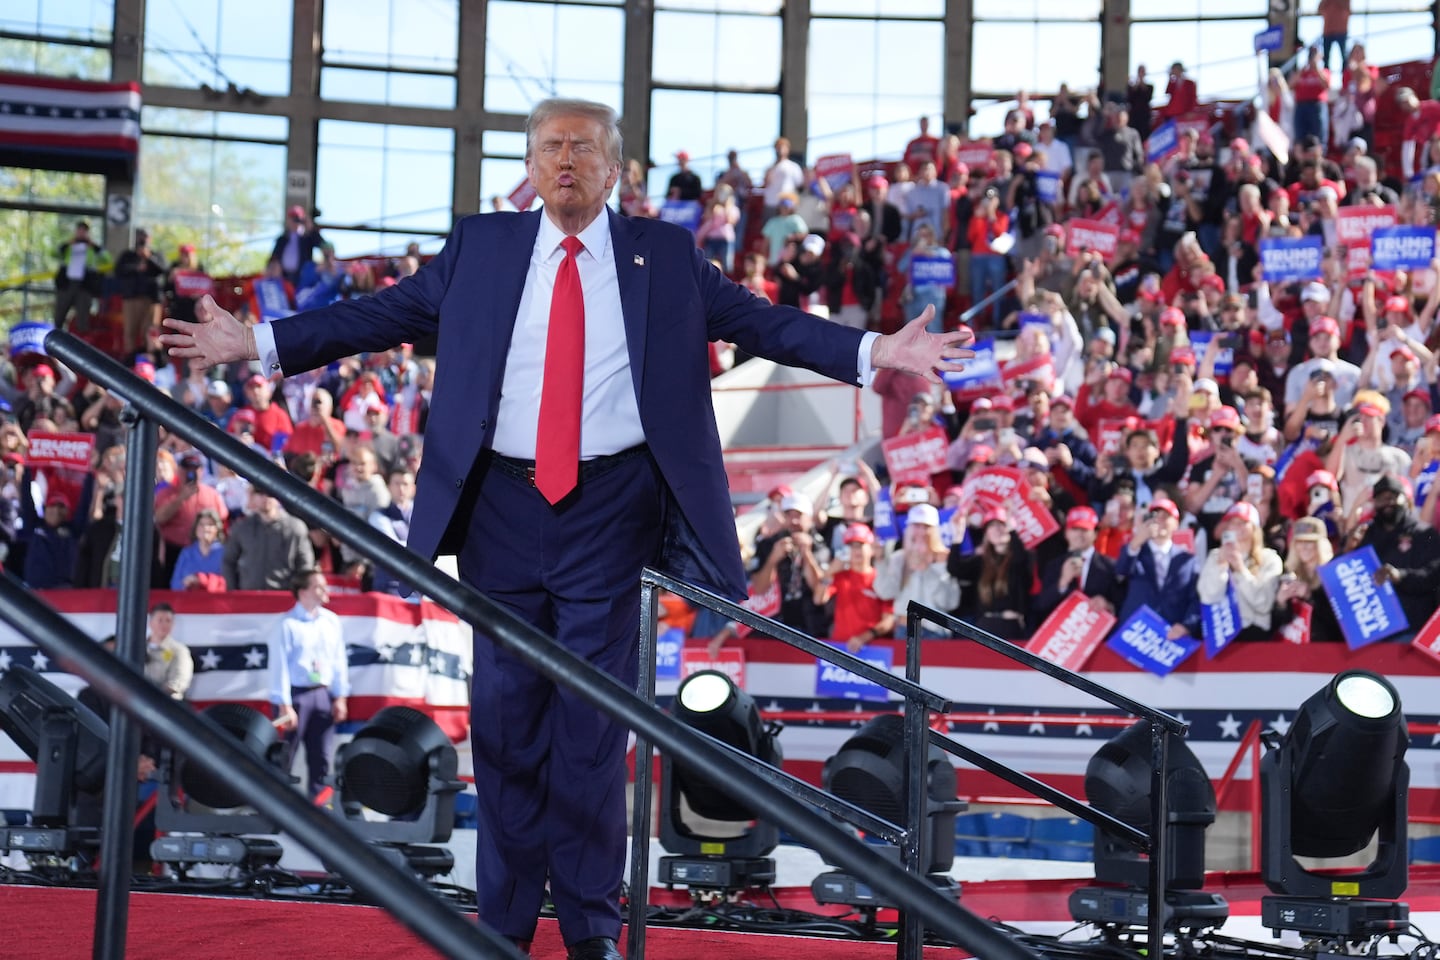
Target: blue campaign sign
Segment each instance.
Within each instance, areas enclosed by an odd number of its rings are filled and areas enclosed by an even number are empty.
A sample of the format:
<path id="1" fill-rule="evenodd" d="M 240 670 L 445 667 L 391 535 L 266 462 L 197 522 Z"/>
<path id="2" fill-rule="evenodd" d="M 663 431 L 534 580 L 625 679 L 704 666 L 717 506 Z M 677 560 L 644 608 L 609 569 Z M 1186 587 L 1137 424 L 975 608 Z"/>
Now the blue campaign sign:
<path id="1" fill-rule="evenodd" d="M 1029 326 L 1038 326 L 1047 329 L 1047 330 L 1053 326 L 1050 316 L 1046 314 L 1028 311 L 1020 312 L 1018 324 L 1021 330 Z"/>
<path id="2" fill-rule="evenodd" d="M 698 229 L 702 214 L 702 207 L 698 201 L 667 200 L 662 205 L 659 212 L 661 220 L 687 228 L 693 233 Z"/>
<path id="3" fill-rule="evenodd" d="M 962 389 L 1000 382 L 1001 376 L 995 353 L 995 345 L 993 337 L 988 337 L 971 344 L 976 356 L 963 364 L 964 368 L 957 372 L 947 372 L 943 374 L 944 381 L 951 389 Z"/>
<path id="4" fill-rule="evenodd" d="M 655 676 L 657 681 L 679 681 L 681 677 L 681 665 L 684 642 L 684 631 L 679 628 L 670 628 L 656 638 L 655 655 Z"/>
<path id="5" fill-rule="evenodd" d="M 1154 129 L 1146 141 L 1146 150 L 1147 162 L 1158 163 L 1162 161 L 1178 148 L 1178 126 L 1174 120 L 1169 120 Z"/>
<path id="6" fill-rule="evenodd" d="M 44 339 L 54 328 L 52 324 L 34 321 L 18 323 L 11 328 L 9 334 L 10 356 L 14 358 L 26 353 L 46 354 Z"/>
<path id="7" fill-rule="evenodd" d="M 1059 173 L 1048 171 L 1039 171 L 1036 175 L 1035 185 L 1038 198 L 1043 202 L 1054 204 L 1059 202 L 1061 178 Z"/>
<path id="8" fill-rule="evenodd" d="M 1422 506 L 1429 495 L 1431 486 L 1435 483 L 1437 475 L 1440 471 L 1440 460 L 1430 462 L 1415 480 L 1415 503 Z"/>
<path id="9" fill-rule="evenodd" d="M 1118 628 L 1107 642 L 1107 646 L 1133 665 L 1162 677 L 1167 675 L 1199 648 L 1200 644 L 1189 637 L 1181 637 L 1173 640 L 1168 638 L 1169 625 L 1149 607 L 1142 605 L 1131 618 Z"/>
<path id="10" fill-rule="evenodd" d="M 878 684 L 858 676 L 844 668 L 817 657 L 815 692 L 817 698 L 838 698 L 885 702 L 889 700 L 889 691 Z M 893 667 L 893 651 L 890 647 L 866 646 L 856 656 L 875 667 L 890 672 Z M 847 649 L 843 643 L 832 643 L 833 647 L 842 650 Z"/>
<path id="11" fill-rule="evenodd" d="M 1346 554 L 1319 568 L 1318 574 L 1348 646 L 1357 649 L 1406 630 L 1409 626 L 1392 584 L 1375 585 L 1373 575 L 1380 565 L 1375 549 L 1368 546 Z"/>
<path id="12" fill-rule="evenodd" d="M 1283 47 L 1283 26 L 1276 25 L 1255 34 L 1254 39 L 1254 50 L 1256 54 L 1271 52 L 1279 50 Z"/>
<path id="13" fill-rule="evenodd" d="M 938 510 L 939 524 L 939 534 L 942 543 L 947 549 L 954 546 L 953 529 L 952 521 L 958 510 L 957 506 Z"/>
<path id="14" fill-rule="evenodd" d="M 910 281 L 915 286 L 953 286 L 955 282 L 955 264 L 949 256 L 917 256 L 910 259 Z"/>
<path id="15" fill-rule="evenodd" d="M 1202 629 L 1206 656 L 1213 659 L 1235 639 L 1241 629 L 1241 616 L 1233 582 L 1227 586 L 1226 597 L 1219 603 L 1201 605 L 1202 617 Z"/>
<path id="16" fill-rule="evenodd" d="M 1283 282 L 1317 278 L 1322 275 L 1321 265 L 1323 252 L 1323 238 L 1315 235 L 1297 238 L 1266 238 L 1261 240 L 1260 251 L 1264 279 L 1268 282 Z"/>
<path id="17" fill-rule="evenodd" d="M 883 541 L 896 540 L 899 536 L 899 531 L 897 527 L 896 516 L 888 487 L 882 487 L 876 494 L 873 512 L 873 529 L 877 538 Z"/>
<path id="18" fill-rule="evenodd" d="M 1210 331 L 1196 331 L 1188 334 L 1198 364 L 1202 359 L 1212 340 L 1218 334 Z M 1216 354 L 1213 373 L 1223 376 L 1227 376 L 1233 371 L 1234 351 L 1230 348 L 1222 348 Z"/>
<path id="19" fill-rule="evenodd" d="M 283 280 L 278 278 L 263 278 L 254 281 L 253 287 L 260 314 L 260 322 L 270 322 L 293 315 L 294 311 L 290 306 Z"/>
<path id="20" fill-rule="evenodd" d="M 1427 268 L 1435 257 L 1436 232 L 1434 227 L 1424 226 L 1391 226 L 1377 228 L 1372 232 L 1371 243 L 1372 264 L 1374 269 L 1387 271 L 1399 268 Z"/>

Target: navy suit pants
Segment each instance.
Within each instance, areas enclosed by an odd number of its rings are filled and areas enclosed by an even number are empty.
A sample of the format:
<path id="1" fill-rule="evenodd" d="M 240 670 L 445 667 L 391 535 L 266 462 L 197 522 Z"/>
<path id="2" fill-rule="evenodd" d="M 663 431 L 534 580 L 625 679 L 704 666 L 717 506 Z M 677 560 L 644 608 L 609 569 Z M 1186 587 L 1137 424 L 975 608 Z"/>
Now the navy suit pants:
<path id="1" fill-rule="evenodd" d="M 472 703 L 472 735 L 479 818 L 476 883 L 480 919 L 507 937 L 531 940 L 548 881 L 565 943 L 601 936 L 618 939 L 621 925 L 618 900 L 626 848 L 627 729 L 568 689 L 542 677 L 476 631 Z M 578 489 L 557 506 L 551 506 L 528 481 L 496 461 L 485 464 L 459 559 L 460 576 L 495 602 L 555 638 L 563 646 L 633 689 L 636 681 L 641 569 L 658 558 L 663 526 L 663 479 L 647 450 L 583 478 Z"/>

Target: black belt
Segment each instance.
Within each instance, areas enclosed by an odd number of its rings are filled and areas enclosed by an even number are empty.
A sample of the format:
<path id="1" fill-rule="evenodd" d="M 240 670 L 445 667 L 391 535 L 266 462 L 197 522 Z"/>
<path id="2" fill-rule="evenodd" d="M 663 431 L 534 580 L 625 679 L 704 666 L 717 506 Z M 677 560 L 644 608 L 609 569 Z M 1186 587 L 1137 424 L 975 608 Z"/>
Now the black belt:
<path id="1" fill-rule="evenodd" d="M 577 483 L 581 483 L 598 476 L 616 467 L 625 462 L 648 454 L 648 445 L 641 444 L 616 453 L 579 461 Z M 521 480 L 533 487 L 535 483 L 535 461 L 508 457 L 492 452 L 491 457 L 492 464 L 503 473 Z"/>
<path id="2" fill-rule="evenodd" d="M 292 686 L 291 689 L 292 694 L 307 693 L 315 690 L 324 688 L 327 685 L 321 684 L 306 686 Z"/>

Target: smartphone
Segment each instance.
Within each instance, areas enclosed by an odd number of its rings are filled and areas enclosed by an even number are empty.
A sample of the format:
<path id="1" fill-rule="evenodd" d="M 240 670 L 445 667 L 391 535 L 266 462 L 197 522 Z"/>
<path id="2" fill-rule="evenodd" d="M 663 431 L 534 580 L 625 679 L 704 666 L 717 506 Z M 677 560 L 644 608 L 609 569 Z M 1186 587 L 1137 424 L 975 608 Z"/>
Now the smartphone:
<path id="1" fill-rule="evenodd" d="M 185 479 L 187 483 L 193 485 L 198 483 L 198 475 L 196 470 L 192 469 L 187 469 L 185 475 Z"/>
<path id="2" fill-rule="evenodd" d="M 1389 325 L 1389 321 L 1387 315 L 1381 314 L 1376 320 L 1376 328 L 1380 330 L 1387 329 Z"/>
<path id="3" fill-rule="evenodd" d="M 975 419 L 973 423 L 975 430 L 982 431 L 989 431 L 995 429 L 996 425 L 996 420 L 992 417 L 981 417 Z"/>
<path id="4" fill-rule="evenodd" d="M 1247 500 L 1258 503 L 1263 495 L 1263 485 L 1264 479 L 1262 475 L 1258 473 L 1250 473 L 1247 477 Z"/>
<path id="5" fill-rule="evenodd" d="M 1226 545 L 1235 543 L 1238 539 L 1236 532 L 1232 530 L 1227 530 L 1222 533 L 1221 540 L 1222 544 Z"/>

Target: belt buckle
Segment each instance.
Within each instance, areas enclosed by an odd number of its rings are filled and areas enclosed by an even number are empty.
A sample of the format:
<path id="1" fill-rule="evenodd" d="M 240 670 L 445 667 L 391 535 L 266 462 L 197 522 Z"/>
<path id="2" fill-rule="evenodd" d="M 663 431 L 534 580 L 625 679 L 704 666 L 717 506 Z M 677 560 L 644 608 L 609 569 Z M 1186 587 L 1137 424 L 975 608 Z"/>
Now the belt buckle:
<path id="1" fill-rule="evenodd" d="M 535 476 L 536 472 L 535 467 L 532 465 L 524 468 L 526 482 L 532 487 L 536 487 Z"/>

